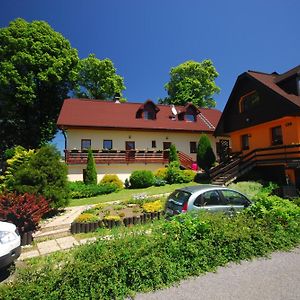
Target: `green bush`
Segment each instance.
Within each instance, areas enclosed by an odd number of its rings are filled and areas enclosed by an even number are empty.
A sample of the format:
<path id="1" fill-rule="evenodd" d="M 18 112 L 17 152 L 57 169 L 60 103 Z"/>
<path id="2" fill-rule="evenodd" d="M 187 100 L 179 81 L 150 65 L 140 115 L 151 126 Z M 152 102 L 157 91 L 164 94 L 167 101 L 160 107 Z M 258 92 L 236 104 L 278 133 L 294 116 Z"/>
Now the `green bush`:
<path id="1" fill-rule="evenodd" d="M 179 160 L 176 147 L 174 144 L 171 144 L 170 148 L 169 149 L 169 163 L 172 162 L 176 161 L 179 162 Z"/>
<path id="2" fill-rule="evenodd" d="M 183 170 L 184 183 L 185 181 L 186 183 L 194 181 L 196 174 L 196 172 L 192 170 Z"/>
<path id="3" fill-rule="evenodd" d="M 122 189 L 124 185 L 123 184 L 123 183 L 119 178 L 117 175 L 113 174 L 108 174 L 104 175 L 104 176 L 100 182 L 100 184 L 108 184 L 106 183 L 114 184 L 116 185 L 118 189 Z"/>
<path id="4" fill-rule="evenodd" d="M 67 205 L 69 200 L 69 192 L 67 182 L 67 168 L 65 163 L 61 162 L 60 152 L 52 145 L 46 145 L 37 150 L 30 158 L 20 165 L 14 173 L 14 181 L 12 186 L 13 190 L 19 193 L 30 193 L 44 196 L 52 208 L 56 209 Z"/>
<path id="5" fill-rule="evenodd" d="M 207 174 L 209 174 L 209 170 L 214 164 L 216 160 L 216 159 L 215 155 L 211 146 L 210 140 L 206 134 L 202 134 L 200 137 L 197 148 L 197 161 L 198 167 L 203 169 Z"/>
<path id="6" fill-rule="evenodd" d="M 96 185 L 97 183 L 97 175 L 96 166 L 92 151 L 91 149 L 88 149 L 87 165 L 85 174 L 84 175 L 84 183 L 88 185 L 92 184 Z"/>
<path id="7" fill-rule="evenodd" d="M 166 178 L 167 168 L 163 167 L 165 168 L 160 168 L 155 171 L 154 176 L 157 178 L 164 180 L 166 180 Z"/>
<path id="8" fill-rule="evenodd" d="M 132 173 L 129 180 L 131 188 L 144 188 L 152 186 L 154 182 L 154 176 L 152 172 L 148 170 L 139 170 L 132 172 Z"/>
<path id="9" fill-rule="evenodd" d="M 242 182 L 232 183 L 227 187 L 236 190 L 244 194 L 249 198 L 251 199 L 259 193 L 262 192 L 263 188 L 262 184 L 261 184 L 257 182 L 245 181 L 247 182 Z"/>
<path id="10" fill-rule="evenodd" d="M 195 276 L 208 271 L 215 271 L 218 266 L 223 266 L 228 263 L 265 255 L 273 251 L 291 248 L 300 243 L 300 208 L 287 200 L 271 197 L 258 199 L 255 204 L 233 218 L 229 218 L 222 214 L 208 214 L 203 212 L 198 215 L 190 214 L 183 214 L 179 215 L 168 222 L 159 222 L 153 223 L 150 234 L 137 234 L 117 235 L 112 239 L 107 241 L 99 240 L 92 244 L 80 246 L 68 252 L 56 254 L 28 262 L 29 266 L 18 270 L 17 280 L 7 285 L 0 285 L 0 298 L 8 300 L 17 299 L 42 299 L 46 300 L 71 299 L 123 299 L 137 292 L 144 292 L 168 286 L 191 276 Z"/>
<path id="11" fill-rule="evenodd" d="M 182 183 L 186 181 L 185 180 L 183 172 L 180 168 L 179 162 L 174 161 L 174 162 L 169 163 L 166 174 L 166 181 L 170 184 L 178 183 Z"/>
<path id="12" fill-rule="evenodd" d="M 96 184 L 87 185 L 85 184 L 81 181 L 77 181 L 75 182 L 69 182 L 68 184 L 70 191 L 70 196 L 72 199 L 85 198 L 91 197 L 104 194 L 109 194 L 118 190 L 117 186 L 114 184 L 102 184 L 94 185 Z"/>

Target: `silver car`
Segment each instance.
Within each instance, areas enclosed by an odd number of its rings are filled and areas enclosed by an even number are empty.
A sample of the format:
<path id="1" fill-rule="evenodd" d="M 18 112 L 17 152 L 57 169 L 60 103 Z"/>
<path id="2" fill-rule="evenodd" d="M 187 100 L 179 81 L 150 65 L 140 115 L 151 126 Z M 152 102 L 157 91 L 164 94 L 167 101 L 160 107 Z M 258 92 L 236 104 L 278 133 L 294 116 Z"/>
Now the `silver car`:
<path id="1" fill-rule="evenodd" d="M 175 215 L 189 211 L 196 210 L 203 210 L 213 212 L 224 212 L 225 214 L 232 215 L 250 205 L 251 201 L 244 195 L 234 190 L 219 186 L 209 185 L 199 185 L 195 186 L 191 186 L 178 189 L 173 192 L 168 198 L 165 211 L 167 216 L 171 216 Z"/>

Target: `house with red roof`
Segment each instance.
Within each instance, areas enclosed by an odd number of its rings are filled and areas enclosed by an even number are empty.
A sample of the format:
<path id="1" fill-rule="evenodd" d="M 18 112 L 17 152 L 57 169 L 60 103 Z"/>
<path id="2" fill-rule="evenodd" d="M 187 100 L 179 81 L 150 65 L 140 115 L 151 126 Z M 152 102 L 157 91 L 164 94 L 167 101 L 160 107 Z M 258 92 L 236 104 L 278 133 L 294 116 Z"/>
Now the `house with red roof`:
<path id="1" fill-rule="evenodd" d="M 237 178 L 258 179 L 271 180 L 283 184 L 292 183 L 300 188 L 300 65 L 282 74 L 251 71 L 245 72 L 238 77 L 215 131 L 215 135 L 230 135 L 232 149 L 231 158 L 213 170 L 212 175 L 215 183 L 225 184 Z"/>
<path id="2" fill-rule="evenodd" d="M 154 171 L 168 164 L 168 149 L 172 143 L 176 145 L 182 167 L 191 169 L 196 160 L 197 143 L 201 134 L 205 132 L 210 138 L 214 150 L 219 153 L 221 149 L 229 146 L 228 138 L 222 139 L 213 135 L 221 114 L 219 110 L 214 109 L 198 108 L 190 103 L 185 106 L 158 105 L 149 99 L 143 103 L 121 103 L 117 101 L 107 101 L 84 99 L 66 99 L 61 109 L 57 123 L 65 136 L 65 157 L 68 168 L 70 180 L 82 180 L 87 161 L 87 149 L 91 147 L 95 159 L 99 180 L 106 174 L 116 174 L 123 180 L 129 177 L 133 170 L 146 169 Z"/>

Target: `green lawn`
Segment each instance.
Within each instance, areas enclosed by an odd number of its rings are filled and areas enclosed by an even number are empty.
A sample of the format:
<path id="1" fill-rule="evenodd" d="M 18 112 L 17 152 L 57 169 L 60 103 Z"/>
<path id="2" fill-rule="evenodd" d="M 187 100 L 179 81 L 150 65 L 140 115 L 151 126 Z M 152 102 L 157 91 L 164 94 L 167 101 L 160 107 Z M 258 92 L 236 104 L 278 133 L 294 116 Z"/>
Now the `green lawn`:
<path id="1" fill-rule="evenodd" d="M 158 187 L 153 186 L 148 188 L 140 189 L 124 189 L 118 192 L 113 193 L 106 195 L 100 195 L 95 197 L 76 199 L 71 199 L 69 206 L 76 206 L 96 204 L 99 203 L 112 201 L 127 200 L 131 198 L 134 194 L 146 193 L 148 195 L 156 195 L 160 194 L 169 193 L 173 191 L 178 188 L 186 186 L 197 185 L 197 183 L 193 182 L 190 183 L 176 184 L 175 184 Z"/>

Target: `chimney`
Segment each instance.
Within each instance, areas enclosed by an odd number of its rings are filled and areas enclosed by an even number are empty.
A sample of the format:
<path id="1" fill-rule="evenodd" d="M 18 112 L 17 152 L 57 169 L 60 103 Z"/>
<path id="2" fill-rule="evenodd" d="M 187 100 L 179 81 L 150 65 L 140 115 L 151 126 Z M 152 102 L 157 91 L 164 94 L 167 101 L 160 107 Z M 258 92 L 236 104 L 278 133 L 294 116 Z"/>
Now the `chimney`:
<path id="1" fill-rule="evenodd" d="M 115 103 L 120 103 L 119 99 L 120 101 L 120 93 L 115 93 L 114 98 L 115 99 L 113 99 Z"/>

